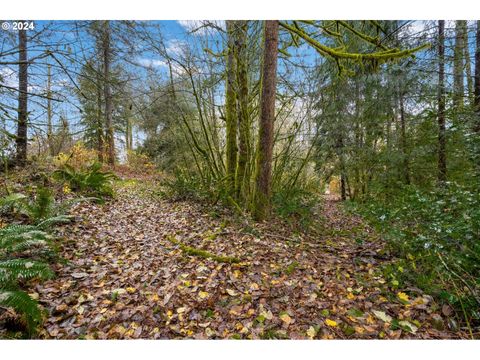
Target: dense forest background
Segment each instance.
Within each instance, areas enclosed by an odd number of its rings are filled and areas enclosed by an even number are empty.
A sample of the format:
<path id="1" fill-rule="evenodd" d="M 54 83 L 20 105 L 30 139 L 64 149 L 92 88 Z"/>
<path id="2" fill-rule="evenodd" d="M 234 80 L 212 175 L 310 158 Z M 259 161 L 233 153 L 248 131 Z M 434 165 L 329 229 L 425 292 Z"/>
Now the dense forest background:
<path id="1" fill-rule="evenodd" d="M 228 209 L 232 218 L 249 219 L 247 223 L 281 221 L 296 237 L 321 231 L 317 225 L 323 219 L 317 210 L 338 200 L 346 216 L 359 216 L 380 234 L 388 246 L 381 256 L 396 256 L 381 269 L 387 285 L 395 291 L 406 287 L 433 295 L 437 306 L 431 321 L 439 328 L 478 338 L 480 294 L 480 21 L 241 21 L 18 21 L 15 29 L 0 31 L 0 148 L 2 159 L 2 222 L 0 250 L 0 304 L 27 313 L 28 329 L 33 329 L 42 317 L 32 299 L 23 290 L 26 280 L 51 277 L 46 260 L 32 250 L 20 231 L 29 231 L 28 241 L 45 243 L 51 224 L 71 221 L 59 207 L 77 193 L 94 200 L 113 198 L 118 177 L 151 176 L 158 196 Z M 412 321 L 393 326 L 413 335 L 420 325 Z M 410 302 L 406 293 L 397 291 L 402 302 Z M 308 328 L 312 338 L 320 331 Z M 18 224 L 29 227 L 19 231 Z"/>

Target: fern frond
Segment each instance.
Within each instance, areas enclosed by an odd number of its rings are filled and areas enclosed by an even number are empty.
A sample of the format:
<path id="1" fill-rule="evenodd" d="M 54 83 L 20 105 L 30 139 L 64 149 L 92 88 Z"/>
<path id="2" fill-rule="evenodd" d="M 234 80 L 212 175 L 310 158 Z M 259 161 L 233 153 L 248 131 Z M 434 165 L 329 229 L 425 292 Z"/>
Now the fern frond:
<path id="1" fill-rule="evenodd" d="M 74 217 L 70 215 L 60 215 L 58 216 L 52 217 L 44 220 L 38 224 L 37 223 L 36 228 L 43 230 L 53 225 L 61 223 L 67 223 L 71 222 Z"/>
<path id="2" fill-rule="evenodd" d="M 37 302 L 30 297 L 26 292 L 18 290 L 4 290 L 0 289 L 0 305 L 14 309 L 18 314 L 24 314 L 28 329 L 31 335 L 35 332 L 36 328 L 42 319 L 42 315 Z"/>
<path id="3" fill-rule="evenodd" d="M 10 259 L 0 261 L 0 287 L 11 284 L 16 284 L 18 280 L 27 280 L 35 278 L 44 279 L 50 279 L 54 274 L 48 264 L 41 262 L 28 259 Z"/>

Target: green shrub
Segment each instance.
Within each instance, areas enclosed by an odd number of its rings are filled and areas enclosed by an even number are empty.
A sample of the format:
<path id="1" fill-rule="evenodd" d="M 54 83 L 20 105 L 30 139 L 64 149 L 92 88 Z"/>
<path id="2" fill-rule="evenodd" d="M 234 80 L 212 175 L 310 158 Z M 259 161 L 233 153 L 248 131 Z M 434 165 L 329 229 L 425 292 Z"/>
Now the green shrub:
<path id="1" fill-rule="evenodd" d="M 52 191 L 47 188 L 39 188 L 32 200 L 25 195 L 18 193 L 12 194 L 0 199 L 0 203 L 5 206 L 0 205 L 1 214 L 19 214 L 27 217 L 29 222 L 37 224 L 42 222 L 47 219 L 49 220 L 49 224 L 56 222 L 68 222 L 70 218 L 66 214 L 72 206 L 80 202 L 92 200 L 97 198 L 77 198 L 59 202 L 54 199 Z"/>
<path id="2" fill-rule="evenodd" d="M 295 188 L 288 190 L 282 190 L 276 191 L 273 195 L 273 209 L 276 214 L 291 224 L 299 227 L 305 229 L 312 223 L 314 216 L 314 208 L 320 201 L 317 195 L 311 192 L 301 188 Z"/>
<path id="3" fill-rule="evenodd" d="M 480 193 L 475 189 L 469 189 L 453 183 L 446 183 L 444 187 L 431 191 L 420 191 L 412 187 L 406 187 L 394 197 L 381 202 L 371 199 L 362 205 L 354 204 L 355 208 L 379 230 L 383 233 L 391 249 L 399 259 L 390 276 L 398 280 L 413 283 L 436 296 L 439 300 L 450 303 L 461 314 L 468 324 L 480 327 Z"/>
<path id="4" fill-rule="evenodd" d="M 54 177 L 67 183 L 72 191 L 79 192 L 87 195 L 101 198 L 106 197 L 113 197 L 112 181 L 117 177 L 111 172 L 106 172 L 101 170 L 101 164 L 97 162 L 90 166 L 84 170 L 77 170 L 68 164 L 62 165 L 64 166 L 54 172 Z"/>

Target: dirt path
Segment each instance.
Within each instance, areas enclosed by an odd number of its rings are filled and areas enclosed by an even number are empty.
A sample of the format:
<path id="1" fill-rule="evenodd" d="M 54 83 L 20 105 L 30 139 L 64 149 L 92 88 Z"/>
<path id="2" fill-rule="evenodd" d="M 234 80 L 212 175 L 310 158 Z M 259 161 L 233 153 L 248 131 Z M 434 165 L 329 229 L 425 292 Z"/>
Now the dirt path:
<path id="1" fill-rule="evenodd" d="M 430 324 L 435 309 L 431 298 L 412 289 L 391 290 L 379 271 L 379 263 L 389 261 L 382 257 L 382 243 L 359 219 L 342 213 L 334 201 L 328 200 L 325 205 L 322 236 L 302 237 L 291 233 L 283 224 L 275 223 L 262 225 L 230 223 L 220 209 L 203 207 L 190 202 L 174 202 L 156 199 L 137 184 L 130 182 L 120 188 L 116 200 L 102 206 L 90 204 L 81 205 L 75 212 L 83 219 L 62 229 L 64 240 L 61 253 L 68 263 L 56 266 L 57 277 L 36 287 L 40 301 L 49 314 L 40 337 L 65 339 L 78 338 L 319 338 L 420 338 L 456 337 L 452 334 L 435 330 Z M 216 254 L 241 258 L 241 264 L 219 263 L 210 259 L 187 255 L 166 237 L 174 235 L 184 244 Z M 397 292 L 407 293 L 410 297 L 402 303 Z"/>

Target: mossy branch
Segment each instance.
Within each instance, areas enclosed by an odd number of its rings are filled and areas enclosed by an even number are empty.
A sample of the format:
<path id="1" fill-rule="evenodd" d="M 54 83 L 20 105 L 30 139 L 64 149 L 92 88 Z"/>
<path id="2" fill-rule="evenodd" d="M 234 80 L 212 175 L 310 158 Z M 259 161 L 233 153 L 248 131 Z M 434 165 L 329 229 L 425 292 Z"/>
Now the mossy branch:
<path id="1" fill-rule="evenodd" d="M 321 54 L 325 56 L 328 56 L 334 59 L 344 59 L 358 61 L 358 62 L 367 61 L 378 63 L 405 57 L 413 54 L 416 52 L 429 46 L 428 44 L 425 44 L 412 49 L 398 50 L 400 49 L 387 49 L 384 51 L 372 53 L 352 53 L 336 50 L 321 43 L 314 39 L 296 24 L 296 26 L 292 26 L 284 22 L 278 23 L 285 29 L 297 35 L 303 39 Z"/>
<path id="2" fill-rule="evenodd" d="M 367 35 L 357 30 L 345 21 L 337 21 L 338 23 L 351 32 L 360 38 L 382 49 L 383 50 L 387 50 L 387 47 L 380 43 L 380 39 L 378 37 L 376 38 Z"/>
<path id="3" fill-rule="evenodd" d="M 240 263 L 241 261 L 240 259 L 233 257 L 223 256 L 214 254 L 204 250 L 191 247 L 184 244 L 178 240 L 172 235 L 167 235 L 167 240 L 174 244 L 179 246 L 182 251 L 188 255 L 201 257 L 204 258 L 208 258 L 218 262 L 225 263 L 229 263 L 231 264 L 236 263 Z"/>

